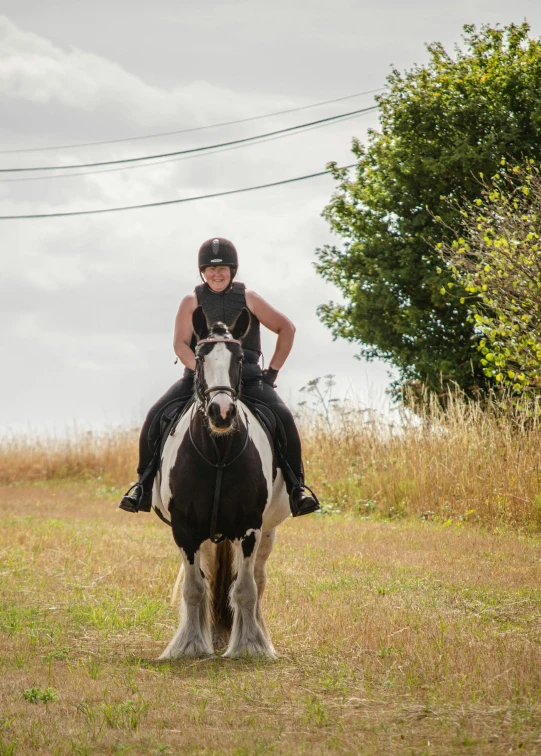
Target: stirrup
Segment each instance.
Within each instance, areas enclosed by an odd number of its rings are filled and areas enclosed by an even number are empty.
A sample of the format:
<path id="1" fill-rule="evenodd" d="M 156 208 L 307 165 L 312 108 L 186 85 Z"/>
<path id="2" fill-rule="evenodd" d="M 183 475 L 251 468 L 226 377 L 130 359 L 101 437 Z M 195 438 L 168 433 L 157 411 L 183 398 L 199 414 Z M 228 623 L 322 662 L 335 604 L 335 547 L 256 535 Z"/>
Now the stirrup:
<path id="1" fill-rule="evenodd" d="M 142 501 L 145 494 L 143 487 L 138 481 L 131 486 L 123 497 L 119 506 L 119 508 L 125 511 L 133 513 L 138 513 L 141 507 Z M 137 497 L 137 489 L 140 489 L 141 494 Z M 133 490 L 134 493 L 130 495 Z"/>
<path id="2" fill-rule="evenodd" d="M 296 517 L 315 512 L 321 508 L 318 498 L 311 488 L 305 484 L 299 484 L 292 489 L 289 499 L 290 499 L 290 506 L 293 517 Z M 303 491 L 305 490 L 309 491 L 312 497 L 305 497 L 306 506 L 298 508 L 294 501 L 294 493 L 299 490 Z M 313 500 L 310 502 L 310 498 Z"/>

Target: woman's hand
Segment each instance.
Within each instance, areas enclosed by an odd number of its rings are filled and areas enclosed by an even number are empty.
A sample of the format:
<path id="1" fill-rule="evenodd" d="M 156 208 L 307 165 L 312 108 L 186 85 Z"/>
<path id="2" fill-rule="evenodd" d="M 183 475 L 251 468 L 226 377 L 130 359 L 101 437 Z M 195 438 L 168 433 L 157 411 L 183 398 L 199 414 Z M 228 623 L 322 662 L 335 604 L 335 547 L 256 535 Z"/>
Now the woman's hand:
<path id="1" fill-rule="evenodd" d="M 277 388 L 275 382 L 277 378 L 279 371 L 269 367 L 262 371 L 263 381 L 269 385 L 273 388 Z"/>

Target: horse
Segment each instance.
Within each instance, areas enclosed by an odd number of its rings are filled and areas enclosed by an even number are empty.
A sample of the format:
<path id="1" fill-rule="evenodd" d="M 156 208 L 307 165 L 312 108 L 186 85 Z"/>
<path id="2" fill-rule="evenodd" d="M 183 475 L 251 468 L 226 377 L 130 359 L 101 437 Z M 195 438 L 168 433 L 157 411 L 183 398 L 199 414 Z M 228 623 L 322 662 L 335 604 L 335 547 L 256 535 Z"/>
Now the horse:
<path id="1" fill-rule="evenodd" d="M 221 321 L 210 327 L 200 306 L 194 312 L 192 320 L 197 341 L 193 405 L 182 417 L 164 444 L 152 494 L 152 508 L 171 526 L 174 540 L 180 551 L 184 573 L 178 630 L 161 656 L 161 660 L 214 655 L 214 645 L 227 646 L 222 658 L 262 657 L 277 659 L 262 613 L 262 599 L 266 582 L 266 562 L 273 548 L 276 528 L 290 514 L 289 501 L 282 472 L 277 466 L 272 442 L 256 417 L 242 401 L 242 341 L 250 326 L 250 313 L 245 307 L 229 330 Z"/>

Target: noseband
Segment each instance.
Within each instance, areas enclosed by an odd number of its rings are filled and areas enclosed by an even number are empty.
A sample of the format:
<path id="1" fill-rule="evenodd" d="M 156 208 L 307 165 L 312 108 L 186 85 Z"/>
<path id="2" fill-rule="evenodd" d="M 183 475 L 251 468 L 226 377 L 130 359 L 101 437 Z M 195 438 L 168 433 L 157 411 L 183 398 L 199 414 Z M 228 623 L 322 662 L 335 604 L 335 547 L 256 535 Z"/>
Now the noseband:
<path id="1" fill-rule="evenodd" d="M 219 394 L 220 393 L 229 393 L 233 402 L 237 400 L 239 395 L 241 378 L 241 370 L 239 370 L 239 379 L 236 387 L 218 385 L 210 387 L 203 391 L 198 388 L 198 392 L 202 401 L 204 407 L 206 408 L 209 402 L 211 393 Z M 196 361 L 201 358 L 198 355 L 199 347 L 205 344 L 223 343 L 228 344 L 235 344 L 242 346 L 241 342 L 239 340 L 230 338 L 208 338 L 202 340 L 197 343 L 195 351 L 196 357 Z"/>

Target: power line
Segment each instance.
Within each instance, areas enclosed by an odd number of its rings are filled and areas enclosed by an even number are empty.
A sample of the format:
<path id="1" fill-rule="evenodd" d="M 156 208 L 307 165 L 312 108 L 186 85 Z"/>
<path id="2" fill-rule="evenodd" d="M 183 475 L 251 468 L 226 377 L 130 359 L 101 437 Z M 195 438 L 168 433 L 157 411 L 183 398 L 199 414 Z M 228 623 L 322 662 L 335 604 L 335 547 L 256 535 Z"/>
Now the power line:
<path id="1" fill-rule="evenodd" d="M 86 147 L 99 146 L 158 138 L 194 132 L 244 123 L 310 109 L 335 103 L 382 91 L 382 87 L 375 89 L 369 90 L 329 100 L 298 107 L 245 118 L 184 129 L 139 136 L 99 141 L 52 146 L 12 149 L 0 150 L 0 154 L 14 154 L 71 149 Z"/>
<path id="2" fill-rule="evenodd" d="M 378 105 L 336 115 L 299 125 L 240 139 L 184 150 L 158 154 L 154 155 L 88 163 L 58 166 L 48 166 L 0 169 L 0 173 L 16 173 L 36 171 L 53 171 L 65 169 L 75 169 L 132 163 L 171 157 L 207 151 L 223 147 L 255 141 L 268 137 L 291 132 L 319 124 L 334 122 L 358 114 L 378 110 Z"/>
<path id="3" fill-rule="evenodd" d="M 12 183 L 50 180 L 66 178 L 80 178 L 99 174 L 159 166 L 168 163 L 214 156 L 222 153 L 258 145 L 308 132 L 329 125 L 323 122 L 292 133 L 270 136 L 251 143 L 234 145 L 217 149 L 204 153 L 197 153 L 139 163 L 74 173 L 51 173 L 40 176 L 28 176 L 12 178 L 0 178 L 0 183 Z M 344 117 L 341 121 L 351 120 L 365 114 L 361 113 L 352 116 Z"/>
<path id="4" fill-rule="evenodd" d="M 19 215 L 9 216 L 0 216 L 0 221 L 13 220 L 22 220 L 101 214 L 113 212 L 119 212 L 131 210 L 185 203 L 243 193 L 289 184 L 319 177 L 331 173 L 331 169 L 320 172 L 264 184 L 191 197 L 143 204 L 110 208 L 52 213 Z M 355 166 L 357 164 L 350 164 L 341 168 L 347 169 Z"/>

